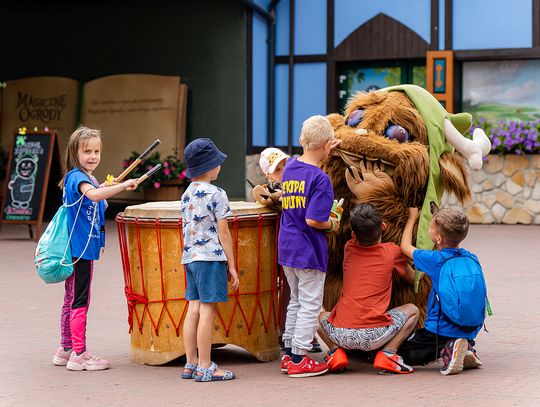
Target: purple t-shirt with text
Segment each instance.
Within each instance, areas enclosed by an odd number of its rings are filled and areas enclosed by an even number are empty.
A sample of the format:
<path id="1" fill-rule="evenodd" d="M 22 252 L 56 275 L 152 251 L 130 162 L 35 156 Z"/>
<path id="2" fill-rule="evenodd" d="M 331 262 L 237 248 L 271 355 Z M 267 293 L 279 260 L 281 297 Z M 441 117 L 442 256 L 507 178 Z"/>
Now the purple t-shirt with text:
<path id="1" fill-rule="evenodd" d="M 312 228 L 306 223 L 306 219 L 324 222 L 328 221 L 334 198 L 332 185 L 329 176 L 316 166 L 299 161 L 292 157 L 286 164 L 281 185 L 282 191 L 282 204 L 283 210 L 280 221 L 280 227 L 278 241 L 278 251 L 279 265 L 304 269 L 315 269 L 323 272 L 327 272 L 328 258 L 328 251 L 326 238 L 324 230 Z"/>

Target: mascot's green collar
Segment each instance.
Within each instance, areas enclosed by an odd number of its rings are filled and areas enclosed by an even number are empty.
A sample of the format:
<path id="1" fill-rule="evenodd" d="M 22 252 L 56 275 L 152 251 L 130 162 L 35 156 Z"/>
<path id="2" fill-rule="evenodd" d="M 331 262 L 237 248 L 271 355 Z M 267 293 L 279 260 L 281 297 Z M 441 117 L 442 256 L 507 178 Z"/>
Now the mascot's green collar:
<path id="1" fill-rule="evenodd" d="M 425 89 L 415 85 L 400 85 L 381 89 L 381 91 L 401 91 L 405 92 L 416 108 L 422 117 L 428 134 L 429 150 L 429 177 L 424 201 L 421 210 L 421 215 L 418 226 L 416 244 L 419 249 L 432 249 L 434 245 L 429 236 L 429 227 L 432 217 L 430 210 L 430 201 L 434 201 L 439 206 L 443 191 L 439 161 L 442 154 L 446 152 L 450 153 L 454 152 L 454 148 L 446 139 L 444 122 L 445 118 L 449 119 L 457 130 L 462 134 L 468 131 L 472 122 L 472 117 L 469 113 L 452 114 L 448 113 L 440 103 Z"/>

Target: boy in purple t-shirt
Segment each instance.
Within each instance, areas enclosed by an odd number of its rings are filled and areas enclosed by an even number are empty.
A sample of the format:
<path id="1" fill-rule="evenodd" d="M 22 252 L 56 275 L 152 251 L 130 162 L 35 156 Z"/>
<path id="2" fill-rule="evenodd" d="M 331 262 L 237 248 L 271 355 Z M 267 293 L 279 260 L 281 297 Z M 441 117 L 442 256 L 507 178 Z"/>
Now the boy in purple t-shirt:
<path id="1" fill-rule="evenodd" d="M 322 304 L 324 284 L 328 260 L 328 253 L 325 232 L 336 232 L 340 223 L 335 219 L 329 219 L 334 197 L 332 185 L 329 177 L 319 167 L 320 163 L 328 157 L 334 137 L 334 132 L 328 120 L 322 116 L 312 116 L 303 123 L 300 140 L 303 150 L 303 156 L 289 159 L 285 167 L 282 180 L 282 211 L 278 242 L 278 256 L 291 290 L 291 297 L 289 302 L 283 339 L 285 351 L 281 364 L 281 371 L 292 377 L 304 377 L 322 375 L 329 369 L 327 363 L 318 363 L 306 355 L 311 348 L 311 343 L 318 326 L 318 317 Z"/>

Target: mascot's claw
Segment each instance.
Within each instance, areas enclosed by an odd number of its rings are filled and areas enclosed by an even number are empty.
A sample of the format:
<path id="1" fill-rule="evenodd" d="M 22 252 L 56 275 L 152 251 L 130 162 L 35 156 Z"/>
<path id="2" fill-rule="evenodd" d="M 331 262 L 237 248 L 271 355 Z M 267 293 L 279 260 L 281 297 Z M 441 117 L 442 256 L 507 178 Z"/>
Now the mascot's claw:
<path id="1" fill-rule="evenodd" d="M 345 176 L 348 187 L 359 201 L 366 201 L 374 191 L 384 189 L 389 189 L 393 186 L 393 182 L 390 176 L 384 172 L 385 168 L 384 163 L 382 163 L 380 168 L 373 166 L 370 171 L 363 162 L 359 161 L 360 173 L 355 166 L 350 166 L 345 171 Z"/>

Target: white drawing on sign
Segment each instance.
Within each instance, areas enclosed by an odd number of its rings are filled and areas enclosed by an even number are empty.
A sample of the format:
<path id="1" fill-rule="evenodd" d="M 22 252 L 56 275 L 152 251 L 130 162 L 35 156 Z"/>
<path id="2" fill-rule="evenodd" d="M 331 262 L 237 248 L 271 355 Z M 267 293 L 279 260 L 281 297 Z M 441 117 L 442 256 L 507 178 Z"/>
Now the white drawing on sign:
<path id="1" fill-rule="evenodd" d="M 24 153 L 15 158 L 16 166 L 15 174 L 9 182 L 8 187 L 11 191 L 12 200 L 11 205 L 16 208 L 28 208 L 30 204 L 34 192 L 37 169 L 38 157 L 32 154 Z"/>

